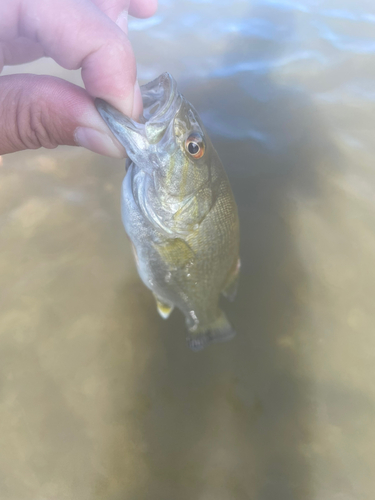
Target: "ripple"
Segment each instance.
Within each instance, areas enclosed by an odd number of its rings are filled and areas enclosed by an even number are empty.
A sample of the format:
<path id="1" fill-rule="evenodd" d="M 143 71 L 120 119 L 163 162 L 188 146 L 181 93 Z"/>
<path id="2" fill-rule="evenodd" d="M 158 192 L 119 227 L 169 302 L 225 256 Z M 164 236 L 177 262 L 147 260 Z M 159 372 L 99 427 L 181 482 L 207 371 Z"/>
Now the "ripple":
<path id="1" fill-rule="evenodd" d="M 224 78 L 238 73 L 251 71 L 259 74 L 268 72 L 275 68 L 283 67 L 298 61 L 307 60 L 313 60 L 318 62 L 323 65 L 328 64 L 328 58 L 319 52 L 310 50 L 303 50 L 277 58 L 253 60 L 254 61 L 245 61 L 237 63 L 233 65 L 229 65 L 215 69 L 210 75 L 214 77 Z"/>
<path id="2" fill-rule="evenodd" d="M 375 102 L 375 82 L 370 81 L 360 82 L 349 82 L 343 85 L 332 91 L 316 93 L 315 97 L 320 100 L 333 103 L 340 102 L 347 100 L 352 100 L 356 99 L 365 103 L 371 102 Z"/>
<path id="3" fill-rule="evenodd" d="M 253 121 L 250 116 L 241 116 L 232 117 L 223 110 L 208 110 L 200 112 L 201 119 L 209 131 L 209 135 L 225 138 L 234 141 L 252 141 L 273 154 L 278 154 L 289 149 L 292 144 L 300 141 L 300 131 L 293 131 L 285 127 L 276 126 L 275 130 L 266 130 Z"/>
<path id="4" fill-rule="evenodd" d="M 226 117 L 225 121 L 220 118 L 220 113 L 216 113 L 212 111 L 204 111 L 200 113 L 202 121 L 203 121 L 212 134 L 225 137 L 229 139 L 236 140 L 252 139 L 263 144 L 270 146 L 272 142 L 271 135 L 265 133 L 257 129 L 243 123 L 245 120 L 237 119 L 234 123 Z"/>
<path id="5" fill-rule="evenodd" d="M 256 2 L 254 2 L 254 5 L 270 5 L 281 10 L 295 10 L 306 13 L 310 12 L 310 8 L 305 4 L 309 4 L 312 6 L 316 6 L 316 1 L 312 0 L 307 0 L 303 3 L 299 2 L 296 2 L 292 0 L 259 0 Z"/>
<path id="6" fill-rule="evenodd" d="M 364 21 L 368 22 L 375 23 L 375 16 L 370 15 L 362 12 L 355 12 L 347 10 L 341 9 L 326 9 L 319 11 L 320 15 L 337 19 L 341 19 L 353 21 Z"/>
<path id="7" fill-rule="evenodd" d="M 214 26 L 218 33 L 228 34 L 229 33 L 239 33 L 243 36 L 250 36 L 262 39 L 276 40 L 285 39 L 286 36 L 290 36 L 292 32 L 291 26 L 278 25 L 267 19 L 254 17 L 246 19 L 231 19 L 221 20 L 215 23 Z"/>
<path id="8" fill-rule="evenodd" d="M 331 45 L 340 50 L 343 51 L 366 54 L 375 52 L 375 39 L 362 38 L 358 37 L 353 37 L 342 35 L 336 33 L 326 25 L 324 23 L 313 21 L 310 23 L 319 31 L 320 37 L 326 40 L 331 43 Z"/>

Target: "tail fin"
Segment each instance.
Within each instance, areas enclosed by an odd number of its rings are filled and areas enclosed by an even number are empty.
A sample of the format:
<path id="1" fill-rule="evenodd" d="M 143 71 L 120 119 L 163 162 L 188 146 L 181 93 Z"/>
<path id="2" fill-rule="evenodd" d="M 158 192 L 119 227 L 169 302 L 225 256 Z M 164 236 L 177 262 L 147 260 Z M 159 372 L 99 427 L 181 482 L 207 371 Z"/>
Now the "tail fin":
<path id="1" fill-rule="evenodd" d="M 198 351 L 201 350 L 208 345 L 215 342 L 223 342 L 232 339 L 236 334 L 223 312 L 221 312 L 220 316 L 212 323 L 205 328 L 195 330 L 195 331 L 190 330 L 187 339 L 188 346 L 194 351 Z"/>

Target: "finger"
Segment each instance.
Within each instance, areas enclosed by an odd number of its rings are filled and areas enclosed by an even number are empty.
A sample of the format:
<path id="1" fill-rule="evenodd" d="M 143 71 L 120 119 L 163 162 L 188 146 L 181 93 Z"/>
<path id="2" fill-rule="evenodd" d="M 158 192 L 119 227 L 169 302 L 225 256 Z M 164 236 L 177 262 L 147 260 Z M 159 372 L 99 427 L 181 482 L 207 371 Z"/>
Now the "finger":
<path id="1" fill-rule="evenodd" d="M 44 56 L 44 51 L 40 44 L 26 38 L 19 37 L 9 42 L 0 42 L 0 60 L 2 60 L 4 65 L 14 65 L 21 64 L 33 61 L 38 59 Z"/>
<path id="2" fill-rule="evenodd" d="M 150 17 L 156 13 L 157 7 L 157 0 L 131 0 L 129 10 L 129 14 L 135 17 L 141 18 L 145 18 Z"/>
<path id="3" fill-rule="evenodd" d="M 59 64 L 65 68 L 72 69 L 82 68 L 82 77 L 86 88 L 90 95 L 103 98 L 125 114 L 136 118 L 141 110 L 134 106 L 134 93 L 138 93 L 136 85 L 136 68 L 135 59 L 131 45 L 126 35 L 102 12 L 90 0 L 56 0 L 42 4 L 35 0 L 29 0 L 23 3 L 23 8 L 20 12 L 19 26 L 22 34 L 40 43 L 46 54 L 50 56 Z M 138 96 L 136 102 L 139 107 Z"/>
<path id="4" fill-rule="evenodd" d="M 95 5 L 112 20 L 116 21 L 120 14 L 124 11 L 129 12 L 129 14 L 135 17 L 144 18 L 150 17 L 156 12 L 157 6 L 157 0 L 92 0 Z"/>
<path id="5" fill-rule="evenodd" d="M 95 5 L 112 20 L 127 34 L 128 32 L 128 12 L 135 17 L 144 18 L 150 17 L 155 13 L 157 5 L 157 0 L 92 0 Z"/>
<path id="6" fill-rule="evenodd" d="M 40 147 L 53 148 L 59 145 L 80 145 L 99 153 L 116 157 L 125 157 L 125 150 L 114 138 L 97 112 L 92 99 L 84 89 L 56 77 L 29 75 L 11 75 L 0 77 L 0 155 L 25 149 L 36 149 Z"/>
<path id="7" fill-rule="evenodd" d="M 128 11 L 130 0 L 91 0 L 101 11 L 113 21 L 115 21 L 120 13 L 124 10 Z"/>
<path id="8" fill-rule="evenodd" d="M 2 41 L 11 40 L 19 36 L 19 26 L 18 22 L 20 11 L 20 0 L 15 0 L 12 2 L 9 0 L 2 0 L 0 3 L 0 40 Z"/>
<path id="9" fill-rule="evenodd" d="M 128 32 L 128 11 L 130 0 L 92 0 L 93 3 L 107 16 L 113 21 L 127 34 Z"/>

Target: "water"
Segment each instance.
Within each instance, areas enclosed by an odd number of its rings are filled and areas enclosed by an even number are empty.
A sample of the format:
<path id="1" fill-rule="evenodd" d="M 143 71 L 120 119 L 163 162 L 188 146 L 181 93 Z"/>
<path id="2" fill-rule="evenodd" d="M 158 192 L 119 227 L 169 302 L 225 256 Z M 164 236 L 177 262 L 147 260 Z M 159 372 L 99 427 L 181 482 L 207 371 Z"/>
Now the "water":
<path id="1" fill-rule="evenodd" d="M 234 341 L 196 354 L 186 348 L 183 316 L 175 311 L 167 322 L 158 317 L 153 298 L 137 276 L 130 246 L 120 221 L 120 187 L 124 171 L 123 164 L 72 147 L 4 155 L 0 172 L 0 298 L 0 491 L 2 500 L 124 500 L 355 500 L 372 500 L 375 489 L 375 340 L 374 336 L 375 250 L 375 156 L 375 8 L 371 0 L 350 0 L 162 1 L 154 19 L 131 21 L 130 33 L 137 54 L 141 84 L 168 70 L 200 113 L 226 167 L 238 203 L 242 232 L 242 273 L 237 301 L 223 306 L 239 334 Z M 63 71 L 50 61 L 39 61 L 16 71 L 49 72 L 79 83 L 79 74 Z"/>

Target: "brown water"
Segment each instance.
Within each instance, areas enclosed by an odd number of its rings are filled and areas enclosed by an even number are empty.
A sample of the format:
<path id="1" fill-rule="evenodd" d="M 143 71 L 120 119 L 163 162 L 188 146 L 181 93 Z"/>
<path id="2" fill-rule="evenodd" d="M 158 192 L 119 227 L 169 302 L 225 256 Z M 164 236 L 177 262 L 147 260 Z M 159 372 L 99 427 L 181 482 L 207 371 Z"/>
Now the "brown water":
<path id="1" fill-rule="evenodd" d="M 375 6 L 372 0 L 335 0 L 183 1 L 163 1 L 155 18 L 146 21 L 134 20 L 130 26 L 142 83 L 168 70 L 200 113 L 223 160 L 238 201 L 242 231 L 242 274 L 237 301 L 223 306 L 239 334 L 234 341 L 195 354 L 186 347 L 183 316 L 176 311 L 167 322 L 158 317 L 152 295 L 139 280 L 120 218 L 120 187 L 124 172 L 123 163 L 70 147 L 4 155 L 0 169 L 0 499 L 5 500 L 373 500 L 375 492 L 375 167 Z M 65 72 L 49 61 L 41 61 L 16 70 L 49 73 L 79 82 L 79 74 Z"/>

